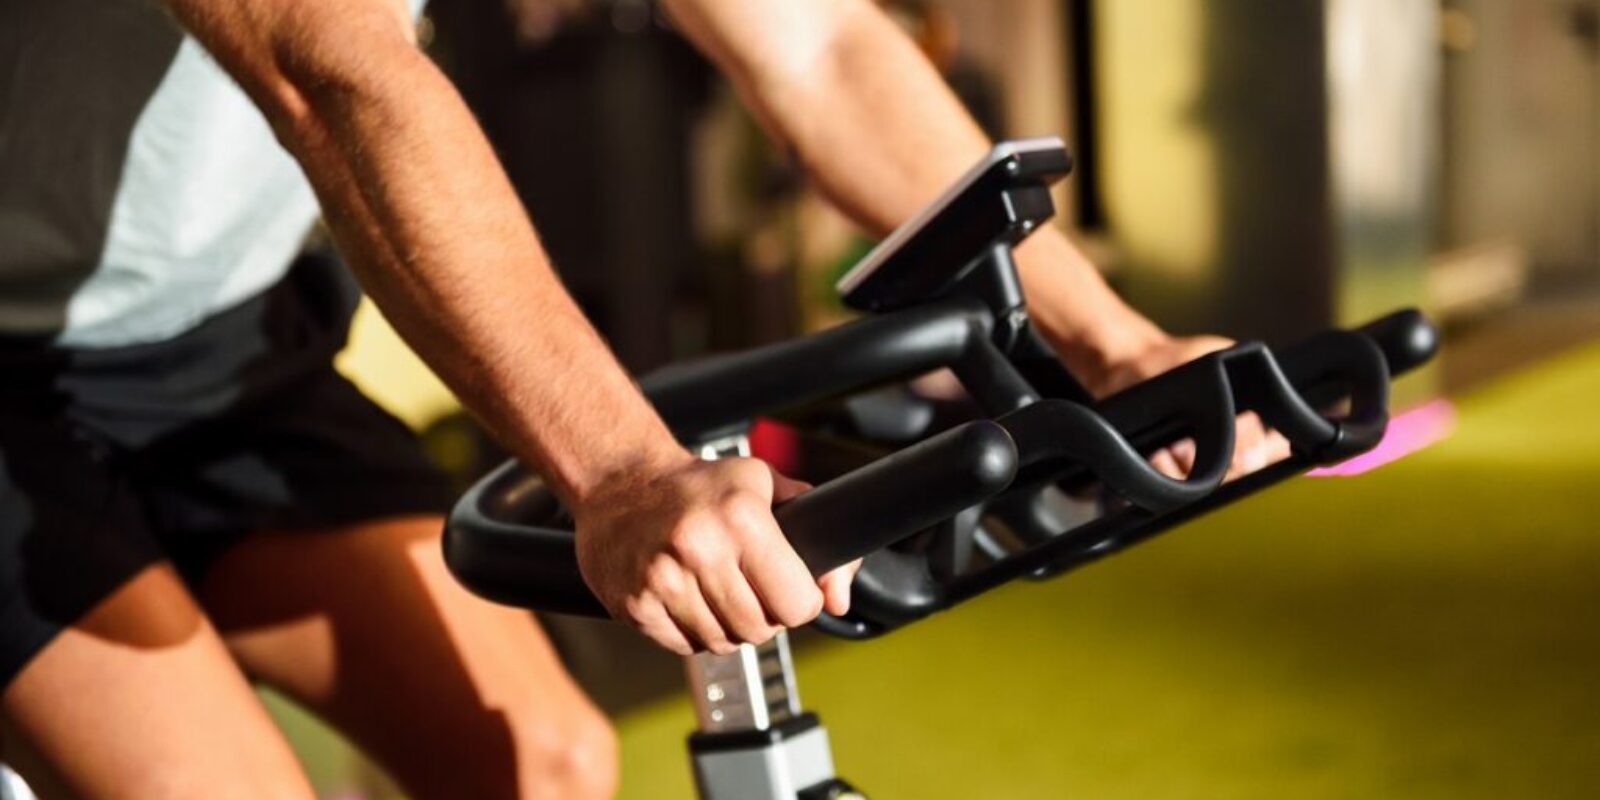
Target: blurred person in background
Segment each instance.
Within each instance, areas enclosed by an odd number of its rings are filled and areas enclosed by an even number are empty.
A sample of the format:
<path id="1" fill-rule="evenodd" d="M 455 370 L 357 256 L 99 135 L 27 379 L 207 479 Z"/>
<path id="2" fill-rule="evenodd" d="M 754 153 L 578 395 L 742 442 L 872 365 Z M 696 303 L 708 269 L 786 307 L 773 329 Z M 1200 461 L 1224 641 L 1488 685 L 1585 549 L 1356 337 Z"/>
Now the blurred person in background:
<path id="1" fill-rule="evenodd" d="M 293 257 L 320 211 L 356 277 L 414 349 L 498 438 L 552 483 L 574 514 L 584 577 L 614 615 L 674 652 L 726 651 L 847 606 L 851 568 L 814 580 L 778 532 L 770 507 L 805 488 L 751 458 L 702 463 L 679 446 L 560 286 L 492 150 L 454 89 L 416 46 L 413 24 L 421 0 L 167 0 L 157 3 L 13 2 L 0 9 L 0 64 L 11 88 L 0 99 L 0 459 L 0 653 L 6 756 L 36 786 L 86 797 L 309 797 L 311 788 L 250 689 L 251 680 L 271 684 L 345 731 L 417 797 L 599 797 L 615 791 L 615 745 L 606 722 L 566 675 L 530 615 L 473 599 L 446 574 L 437 543 L 450 495 L 403 428 L 333 371 L 355 293 L 335 267 Z M 877 235 L 910 218 L 990 146 L 912 41 L 869 0 L 672 0 L 664 4 L 679 28 L 725 72 L 765 128 L 842 211 Z M 1172 338 L 1120 301 L 1059 230 L 1044 229 L 1018 253 L 1033 318 L 1074 376 L 1100 396 L 1226 344 L 1221 338 Z M 1242 420 L 1241 468 L 1260 466 L 1283 445 Z M 1182 448 L 1158 456 L 1169 473 L 1187 468 Z"/>

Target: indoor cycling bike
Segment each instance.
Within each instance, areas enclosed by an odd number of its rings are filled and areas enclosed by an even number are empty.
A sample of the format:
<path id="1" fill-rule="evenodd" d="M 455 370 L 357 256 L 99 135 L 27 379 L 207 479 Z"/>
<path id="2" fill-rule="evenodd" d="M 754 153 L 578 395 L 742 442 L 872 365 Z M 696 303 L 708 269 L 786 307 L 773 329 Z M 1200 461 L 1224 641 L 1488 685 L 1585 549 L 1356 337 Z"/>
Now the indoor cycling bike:
<path id="1" fill-rule="evenodd" d="M 1245 341 L 1096 402 L 1076 384 L 1031 329 L 1011 250 L 1054 213 L 1049 190 L 1072 166 L 1064 144 L 1054 138 L 1002 142 L 938 199 L 888 237 L 838 282 L 843 301 L 866 315 L 839 327 L 795 340 L 663 369 L 643 379 L 641 387 L 683 443 L 706 458 L 749 454 L 748 430 L 756 417 L 780 414 L 852 444 L 864 463 L 775 509 L 787 539 L 817 576 L 864 556 L 847 616 L 822 615 L 813 626 L 835 636 L 856 639 L 878 636 L 1020 578 L 1046 578 L 1115 552 L 1318 465 L 1337 462 L 1376 446 L 1386 429 L 1390 377 L 1428 361 L 1436 351 L 1436 330 L 1416 311 L 1401 311 L 1354 330 L 1330 330 L 1283 350 Z M 689 658 L 689 676 L 699 727 L 689 740 L 700 795 L 718 800 L 813 800 L 862 796 L 835 775 L 825 728 L 799 705 L 787 636 L 763 644 Z M 523 464 L 511 460 L 482 479 L 461 498 L 450 516 L 443 544 L 450 569 L 470 590 L 495 602 L 550 612 L 605 616 L 578 571 L 571 520 L 547 486 Z M 1237 414 L 1251 410 L 1292 444 L 1290 457 L 1227 483 Z M 883 400 L 882 389 L 937 369 L 950 369 L 969 396 L 959 413 L 933 413 L 913 400 Z M 1187 437 L 1196 445 L 1193 468 L 1180 480 L 1150 467 L 1148 455 Z M 1095 498 L 1093 514 L 1070 514 L 1075 498 Z"/>

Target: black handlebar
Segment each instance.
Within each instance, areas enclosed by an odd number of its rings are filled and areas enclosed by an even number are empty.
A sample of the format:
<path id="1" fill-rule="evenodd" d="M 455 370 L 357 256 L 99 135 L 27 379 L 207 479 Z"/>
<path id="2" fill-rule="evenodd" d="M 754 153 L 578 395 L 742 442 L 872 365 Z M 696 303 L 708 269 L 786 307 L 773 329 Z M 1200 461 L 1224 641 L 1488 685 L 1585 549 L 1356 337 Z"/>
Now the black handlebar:
<path id="1" fill-rule="evenodd" d="M 1088 562 L 1317 464 L 1338 461 L 1377 445 L 1387 425 L 1390 377 L 1425 363 L 1437 350 L 1437 332 L 1417 311 L 1401 311 L 1352 331 L 1330 331 L 1278 352 L 1249 342 L 1206 356 L 1094 404 L 1031 331 L 1009 248 L 1051 215 L 1048 187 L 1071 163 L 1059 141 L 1034 140 L 1003 144 L 937 201 L 888 239 L 840 282 L 849 304 L 883 312 L 806 338 L 666 369 L 645 378 L 641 386 L 682 441 L 694 445 L 743 431 L 753 417 L 843 396 L 943 367 L 955 373 L 979 409 L 978 419 L 936 434 L 833 480 L 777 508 L 773 516 L 814 575 L 868 555 L 856 582 L 851 617 L 818 619 L 819 627 L 844 636 L 872 636 L 1022 576 L 1040 576 Z M 459 500 L 443 537 L 446 562 L 465 586 L 493 601 L 536 609 L 597 616 L 607 613 L 580 576 L 572 521 L 540 478 L 513 460 L 494 471 Z M 970 532 L 987 513 L 998 514 L 1022 545 L 960 574 L 938 567 L 923 546 L 892 547 L 924 530 Z M 1233 458 L 1235 417 L 1252 410 L 1294 445 L 1290 459 L 1223 486 Z M 1097 483 L 1126 502 L 1092 522 L 1061 532 L 1036 501 L 1050 484 L 1070 488 Z M 1186 436 L 1196 443 L 1195 466 L 1182 481 L 1164 476 L 1148 464 L 1149 454 Z"/>
<path id="2" fill-rule="evenodd" d="M 1391 368 L 1398 374 L 1428 361 L 1437 348 L 1436 331 L 1419 313 L 1403 310 L 1353 331 L 1319 335 L 1286 350 L 1280 361 L 1258 343 L 1241 345 L 1107 399 L 1095 408 L 1103 418 L 1120 420 L 1115 434 L 1126 439 L 1126 446 L 1105 445 L 1109 460 L 1081 432 L 1047 425 L 1069 408 L 1076 424 L 1096 438 L 1104 434 L 1086 408 L 1052 399 L 1002 418 L 1018 443 L 1021 468 L 1012 486 L 981 512 L 995 516 L 1021 548 L 955 575 L 938 565 L 956 554 L 880 551 L 871 555 L 855 581 L 851 614 L 843 618 L 824 614 L 815 625 L 830 634 L 854 639 L 876 636 L 1019 578 L 1045 578 L 1102 558 L 1315 466 L 1337 461 L 1376 445 L 1386 423 L 1386 390 Z M 1219 363 L 1228 375 L 1227 392 L 1238 395 L 1237 410 L 1254 410 L 1290 440 L 1295 452 L 1286 460 L 1244 476 L 1188 502 L 1177 496 L 1150 497 L 1126 490 L 1127 475 L 1149 468 L 1141 459 L 1128 459 L 1125 448 L 1147 454 L 1187 434 L 1177 415 L 1161 408 L 1154 398 L 1203 397 Z M 1080 489 L 1096 480 L 1130 502 L 1076 528 L 1066 531 L 1039 491 L 1047 483 Z M 1209 463 L 1204 444 L 1197 447 L 1197 472 L 1209 472 L 1231 460 L 1231 448 L 1216 449 Z M 945 523 L 943 535 L 979 524 L 978 515 Z M 1350 412 L 1336 419 L 1317 412 L 1349 400 Z M 1145 482 L 1138 492 L 1165 491 L 1158 482 Z M 940 547 L 961 546 L 946 540 Z"/>
<path id="3" fill-rule="evenodd" d="M 784 533 L 813 574 L 820 575 L 890 545 L 996 495 L 1011 483 L 1017 470 L 1017 448 L 1007 430 L 990 420 L 977 420 L 946 431 L 826 483 L 778 507 L 773 514 Z"/>
<path id="4" fill-rule="evenodd" d="M 1234 415 L 1252 409 L 1293 442 L 1301 466 L 1336 460 L 1374 445 L 1386 419 L 1387 364 L 1403 367 L 1426 362 L 1434 345 L 1432 326 L 1410 311 L 1389 316 L 1358 331 L 1325 333 L 1286 350 L 1281 363 L 1261 344 L 1246 344 L 1216 353 L 1111 397 L 1093 408 L 1062 399 L 1043 399 L 994 420 L 976 420 L 948 430 L 828 482 L 776 509 L 775 519 L 814 575 L 882 549 L 992 498 L 1011 486 L 1053 480 L 1069 484 L 1098 480 L 1147 515 L 1173 514 L 1214 494 L 1232 459 Z M 549 611 L 595 616 L 607 614 L 580 576 L 571 521 L 545 483 L 517 462 L 507 462 L 464 495 L 451 515 L 443 546 L 450 568 L 471 590 L 496 602 Z M 818 372 L 774 367 L 787 359 L 821 370 L 832 354 L 851 351 L 868 333 L 894 333 L 871 348 L 854 348 L 855 367 L 825 374 L 839 392 L 865 385 L 932 366 L 960 351 L 976 328 L 959 303 L 918 311 L 911 320 L 856 327 L 851 332 L 822 334 L 820 343 L 783 345 L 644 382 L 646 386 L 671 387 L 669 396 L 689 397 L 696 383 L 708 393 L 759 364 L 772 378 L 742 398 L 759 406 L 758 394 L 776 400 L 789 397 L 782 383 L 805 383 Z M 1197 440 L 1197 463 L 1188 480 L 1173 480 L 1153 470 L 1143 455 L 1186 434 Z M 716 429 L 765 409 L 701 415 L 697 421 Z M 1325 419 L 1316 409 L 1351 397 L 1351 412 L 1340 420 Z M 920 605 L 943 605 L 924 588 Z"/>

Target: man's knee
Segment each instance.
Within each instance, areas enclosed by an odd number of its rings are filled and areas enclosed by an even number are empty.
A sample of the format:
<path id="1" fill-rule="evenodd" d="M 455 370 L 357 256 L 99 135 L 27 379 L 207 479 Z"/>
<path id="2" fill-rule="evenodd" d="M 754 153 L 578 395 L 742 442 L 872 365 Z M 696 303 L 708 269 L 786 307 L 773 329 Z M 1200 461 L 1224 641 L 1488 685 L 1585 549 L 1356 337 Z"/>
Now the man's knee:
<path id="1" fill-rule="evenodd" d="M 483 708 L 471 723 L 428 727 L 425 740 L 411 739 L 405 750 L 391 753 L 385 763 L 411 796 L 433 800 L 453 800 L 466 797 L 488 800 L 529 800 L 549 798 L 611 798 L 619 781 L 616 737 L 605 718 L 585 702 L 566 703 L 550 696 L 534 701 L 531 697 L 517 703 Z"/>
<path id="2" fill-rule="evenodd" d="M 540 714 L 537 708 L 517 715 L 511 722 L 519 768 L 522 798 L 610 798 L 615 794 L 618 780 L 618 747 L 615 733 L 605 717 L 592 709 L 567 714 L 559 721 Z"/>

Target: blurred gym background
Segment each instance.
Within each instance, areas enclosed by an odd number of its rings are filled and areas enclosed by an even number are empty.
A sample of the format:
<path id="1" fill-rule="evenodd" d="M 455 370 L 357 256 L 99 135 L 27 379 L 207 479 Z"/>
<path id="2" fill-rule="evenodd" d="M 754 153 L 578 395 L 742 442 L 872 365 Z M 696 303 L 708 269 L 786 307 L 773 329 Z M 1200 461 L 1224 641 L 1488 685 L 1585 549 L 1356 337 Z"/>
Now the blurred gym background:
<path id="1" fill-rule="evenodd" d="M 1080 161 L 1059 195 L 1059 219 L 1133 301 L 1171 329 L 1285 342 L 1327 325 L 1357 323 L 1393 307 L 1418 304 L 1446 326 L 1442 361 L 1401 388 L 1404 404 L 1424 411 L 1433 446 L 1363 476 L 1305 479 L 1055 583 L 1019 586 L 881 641 L 846 645 L 802 637 L 800 663 L 804 698 L 831 723 L 841 772 L 882 797 L 1595 797 L 1600 790 L 1600 199 L 1600 0 L 885 0 L 993 136 L 1063 135 Z M 433 0 L 421 33 L 485 125 L 569 286 L 630 368 L 641 372 L 681 357 L 778 340 L 841 320 L 832 280 L 873 244 L 822 203 L 740 109 L 728 88 L 647 0 Z M 571 667 L 617 720 L 624 740 L 624 797 L 688 797 L 690 783 L 682 738 L 692 726 L 678 662 L 609 624 L 548 620 Z M 436 457 L 465 482 L 502 457 L 368 307 L 341 366 L 427 438 Z M 375 770 L 304 714 L 270 697 L 327 797 L 396 797 Z"/>

